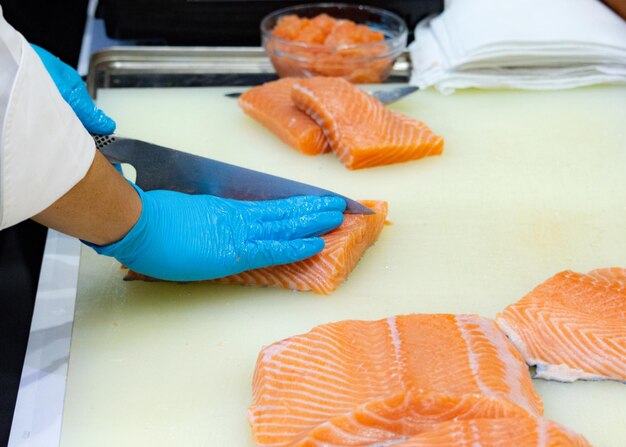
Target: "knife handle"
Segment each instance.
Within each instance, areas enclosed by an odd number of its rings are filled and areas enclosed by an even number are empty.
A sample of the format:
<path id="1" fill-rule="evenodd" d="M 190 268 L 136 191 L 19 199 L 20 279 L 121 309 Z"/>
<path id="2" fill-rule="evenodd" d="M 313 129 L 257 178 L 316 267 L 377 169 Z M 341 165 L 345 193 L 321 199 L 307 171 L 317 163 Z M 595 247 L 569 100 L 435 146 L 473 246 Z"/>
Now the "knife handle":
<path id="1" fill-rule="evenodd" d="M 120 160 L 116 158 L 110 154 L 105 150 L 106 147 L 115 142 L 119 139 L 110 135 L 96 135 L 92 134 L 92 139 L 93 137 L 97 149 L 100 150 L 110 163 L 115 164 L 123 163 L 125 160 Z"/>
<path id="2" fill-rule="evenodd" d="M 93 138 L 96 145 L 97 149 L 102 150 L 103 148 L 116 141 L 116 138 L 112 136 L 108 135 L 92 135 Z"/>

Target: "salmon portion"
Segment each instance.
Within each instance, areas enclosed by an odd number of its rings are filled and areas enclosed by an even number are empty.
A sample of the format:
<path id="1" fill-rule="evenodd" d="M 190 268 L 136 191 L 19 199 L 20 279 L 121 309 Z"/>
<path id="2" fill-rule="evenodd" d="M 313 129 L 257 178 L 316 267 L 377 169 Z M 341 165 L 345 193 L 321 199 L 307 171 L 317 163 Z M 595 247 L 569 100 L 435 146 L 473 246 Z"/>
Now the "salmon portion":
<path id="1" fill-rule="evenodd" d="M 244 112 L 259 122 L 275 134 L 288 145 L 307 155 L 317 155 L 331 150 L 320 127 L 307 115 L 299 110 L 293 103 L 291 99 L 291 88 L 296 78 L 284 78 L 277 81 L 273 81 L 249 89 L 239 97 L 238 102 Z"/>
<path id="2" fill-rule="evenodd" d="M 341 78 L 317 77 L 299 80 L 293 84 L 291 96 L 295 105 L 318 123 L 323 130 L 333 151 L 344 165 L 350 169 L 358 169 L 413 160 L 442 153 L 444 140 L 436 135 L 423 123 L 386 108 L 380 101 Z"/>
<path id="3" fill-rule="evenodd" d="M 350 20 L 344 19 L 337 19 L 324 13 L 311 18 L 301 17 L 294 15 L 286 15 L 279 18 L 276 25 L 272 31 L 272 35 L 281 39 L 299 42 L 333 46 L 348 45 L 377 42 L 384 40 L 384 34 L 365 25 L 360 25 Z"/>
<path id="4" fill-rule="evenodd" d="M 384 226 L 388 210 L 387 202 L 381 201 L 360 201 L 376 213 L 372 215 L 345 214 L 343 223 L 336 229 L 322 236 L 325 242 L 325 248 L 319 253 L 307 259 L 293 263 L 262 268 L 247 271 L 211 281 L 222 284 L 232 284 L 266 286 L 302 291 L 311 291 L 317 294 L 327 295 L 334 290 L 346 279 L 368 247 L 375 242 Z"/>
<path id="5" fill-rule="evenodd" d="M 264 348 L 258 358 L 253 381 L 253 402 L 249 409 L 249 419 L 256 442 L 261 446 L 288 446 L 337 445 L 368 446 L 378 442 L 401 441 L 431 429 L 434 425 L 454 419 L 499 418 L 543 414 L 543 405 L 532 384 L 530 376 L 521 356 L 492 320 L 473 315 L 440 315 L 414 314 L 373 321 L 345 321 L 318 326 L 309 333 L 289 338 Z"/>
<path id="6" fill-rule="evenodd" d="M 208 281 L 212 283 L 266 286 L 302 291 L 311 291 L 317 294 L 327 295 L 334 290 L 346 279 L 368 247 L 376 241 L 385 224 L 388 208 L 387 202 L 381 201 L 360 201 L 376 213 L 372 215 L 345 214 L 343 223 L 336 229 L 322 236 L 325 242 L 325 248 L 319 253 L 307 259 L 293 263 L 267 267 L 243 272 L 233 275 Z M 144 275 L 129 270 L 124 280 L 155 280 Z"/>
<path id="7" fill-rule="evenodd" d="M 526 416 L 511 418 L 462 420 L 443 423 L 424 433 L 397 444 L 393 444 L 394 447 L 440 447 L 463 446 L 500 447 L 591 447 L 590 443 L 582 436 L 552 421 Z"/>
<path id="8" fill-rule="evenodd" d="M 277 72 L 281 77 L 290 76 L 340 76 L 351 82 L 362 83 L 378 83 L 386 79 L 392 68 L 394 59 L 391 55 L 391 48 L 384 42 L 385 37 L 382 32 L 365 25 L 360 25 L 350 20 L 334 18 L 326 14 L 321 14 L 313 18 L 301 17 L 294 15 L 287 15 L 280 17 L 272 32 L 272 36 L 278 39 L 268 39 L 264 43 L 268 54 Z"/>
<path id="9" fill-rule="evenodd" d="M 521 352 L 528 364 L 537 366 L 536 377 L 567 382 L 578 380 L 602 380 L 607 379 L 626 381 L 626 268 L 608 268 L 591 271 L 588 275 L 568 271 L 560 272 L 537 287 L 517 303 L 509 306 L 497 316 L 497 323 Z"/>

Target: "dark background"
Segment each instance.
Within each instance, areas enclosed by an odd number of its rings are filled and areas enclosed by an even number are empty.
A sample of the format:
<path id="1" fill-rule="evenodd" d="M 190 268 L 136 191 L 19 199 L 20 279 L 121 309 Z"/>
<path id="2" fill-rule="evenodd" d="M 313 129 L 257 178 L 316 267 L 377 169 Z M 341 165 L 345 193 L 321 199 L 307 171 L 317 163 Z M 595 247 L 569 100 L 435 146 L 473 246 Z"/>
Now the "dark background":
<path id="1" fill-rule="evenodd" d="M 18 386 L 27 342 L 47 229 L 31 221 L 27 221 L 0 232 L 0 445 L 7 445 Z M 24 35 L 28 41 L 44 47 L 72 66 L 76 67 L 78 60 L 87 10 L 87 0 L 0 0 L 4 17 L 10 24 Z"/>
<path id="2" fill-rule="evenodd" d="M 275 10 L 304 3 L 319 3 L 302 0 L 99 0 L 97 15 L 105 20 L 107 35 L 117 39 L 129 39 L 147 43 L 175 45 L 236 45 L 257 46 L 261 43 L 260 39 L 259 24 L 264 16 Z M 410 37 L 417 22 L 428 15 L 439 12 L 443 9 L 443 0 L 341 0 L 342 3 L 353 3 L 379 7 L 396 13 L 407 23 Z"/>

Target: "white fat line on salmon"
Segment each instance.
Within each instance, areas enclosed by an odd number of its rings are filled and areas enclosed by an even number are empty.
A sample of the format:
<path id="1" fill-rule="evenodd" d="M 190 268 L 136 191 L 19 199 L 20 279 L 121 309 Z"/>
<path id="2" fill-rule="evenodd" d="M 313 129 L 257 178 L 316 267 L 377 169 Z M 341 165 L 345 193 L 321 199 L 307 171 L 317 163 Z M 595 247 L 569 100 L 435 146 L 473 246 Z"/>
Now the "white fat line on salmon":
<path id="1" fill-rule="evenodd" d="M 482 445 L 480 441 L 481 439 L 480 433 L 476 425 L 476 421 L 470 421 L 469 424 L 470 431 L 474 442 L 472 443 L 471 447 L 481 447 Z"/>
<path id="2" fill-rule="evenodd" d="M 602 344 L 599 332 L 592 325 L 589 336 L 585 331 L 586 327 L 581 327 L 564 313 L 568 310 L 563 308 L 548 311 L 538 308 L 535 315 L 542 328 L 541 332 L 535 329 L 537 340 L 549 339 L 552 343 L 552 349 L 546 349 L 541 355 L 540 363 L 553 363 L 558 367 L 558 361 L 572 362 L 571 370 L 579 370 L 584 374 L 584 368 L 592 366 L 596 370 L 602 370 L 605 363 L 603 356 L 607 347 Z M 596 349 L 596 343 L 601 344 L 600 357 Z M 567 363 L 562 366 L 568 368 Z"/>
<path id="3" fill-rule="evenodd" d="M 537 418 L 537 447 L 544 447 L 547 445 L 548 435 L 548 423 L 545 419 L 541 418 Z"/>
<path id="4" fill-rule="evenodd" d="M 242 272 L 234 276 L 229 277 L 239 283 L 249 285 L 265 285 L 280 286 L 286 288 L 293 288 L 297 283 L 294 282 L 292 277 L 287 278 L 292 281 L 286 281 L 284 276 L 278 274 L 278 270 L 275 271 L 271 268 L 262 268 L 260 269 L 254 270 L 247 272 Z M 289 287 L 285 287 L 285 283 L 288 283 Z"/>
<path id="5" fill-rule="evenodd" d="M 285 352 L 285 356 L 290 353 L 294 356 L 302 359 L 303 363 L 307 358 L 309 361 L 319 359 L 320 365 L 326 364 L 335 369 L 345 369 L 350 370 L 349 366 L 357 366 L 361 362 L 351 357 L 346 353 L 341 351 L 338 346 L 332 344 L 320 337 L 318 340 L 311 340 L 311 345 L 296 341 L 293 346 L 292 350 Z M 335 365 L 330 361 L 342 362 L 348 365 Z M 316 346 L 312 346 L 314 342 Z M 302 355 L 306 352 L 306 356 Z"/>
<path id="6" fill-rule="evenodd" d="M 287 393 L 282 393 L 283 397 L 287 399 L 287 396 L 293 396 L 299 394 L 306 394 L 310 395 L 317 399 L 322 399 L 324 403 L 329 399 L 334 399 L 338 403 L 344 402 L 349 403 L 354 403 L 359 397 L 359 393 L 354 392 L 347 388 L 339 386 L 325 384 L 323 381 L 319 380 L 317 382 L 307 386 L 301 385 L 297 388 L 293 388 Z M 302 379 L 302 375 L 298 374 L 289 375 L 285 374 L 279 379 L 274 378 L 271 382 L 278 384 L 285 384 L 289 385 L 293 380 Z M 276 386 L 272 388 L 280 388 Z M 307 389 L 311 392 L 307 393 Z M 270 388 L 269 383 L 267 388 Z"/>
<path id="7" fill-rule="evenodd" d="M 521 406 L 533 414 L 538 414 L 538 412 L 527 398 L 522 389 L 521 384 L 527 370 L 523 361 L 515 357 L 511 352 L 511 348 L 515 348 L 513 344 L 509 344 L 506 335 L 498 329 L 494 321 L 483 318 L 478 318 L 477 321 L 479 326 L 487 337 L 495 347 L 499 358 L 503 361 L 505 368 L 505 380 L 509 388 L 508 396 L 510 401 Z"/>
<path id="8" fill-rule="evenodd" d="M 336 135 L 339 133 L 336 120 L 332 119 L 329 123 L 328 130 L 324 125 L 324 117 L 320 116 L 312 106 L 308 106 L 305 113 L 320 126 L 324 134 L 328 137 L 332 134 Z M 318 96 L 317 96 L 309 89 L 299 84 L 294 84 L 291 88 L 300 92 L 319 105 L 320 109 L 324 112 L 325 115 L 332 117 L 332 114 L 325 108 L 323 103 Z M 328 143 L 332 146 L 330 139 Z"/>
<path id="9" fill-rule="evenodd" d="M 307 351 L 307 355 L 316 352 L 320 352 L 329 356 L 335 355 L 336 358 L 348 365 L 342 367 L 345 369 L 352 365 L 357 365 L 361 363 L 353 358 L 352 353 L 341 349 L 342 345 L 337 341 L 342 337 L 342 333 L 324 327 L 320 327 L 314 332 L 307 334 L 308 340 L 305 337 L 306 343 L 297 338 L 293 340 L 293 344 L 294 348 L 301 348 Z M 310 346 L 314 343 L 320 347 L 315 349 Z M 303 354 L 299 349 L 293 349 L 301 355 Z"/>
<path id="10" fill-rule="evenodd" d="M 304 380 L 305 376 L 307 381 L 313 385 L 318 385 L 325 388 L 328 391 L 335 390 L 341 394 L 359 396 L 361 393 L 352 390 L 353 380 L 352 383 L 347 375 L 345 378 L 337 378 L 331 374 L 324 374 L 317 370 L 315 370 L 317 378 L 310 375 L 306 368 L 291 369 L 290 371 L 286 371 L 279 368 L 265 368 L 265 371 L 272 374 L 271 380 L 281 383 L 289 383 L 289 379 L 295 382 Z M 296 389 L 292 387 L 291 389 L 292 393 Z M 298 386 L 303 387 L 302 383 Z"/>
<path id="11" fill-rule="evenodd" d="M 496 323 L 499 328 L 509 339 L 520 353 L 525 360 L 529 365 L 536 365 L 540 360 L 533 357 L 530 353 L 526 344 L 522 339 L 516 330 L 508 323 L 507 319 L 503 316 L 499 316 L 496 320 Z M 519 313 L 514 309 L 510 309 L 511 312 Z"/>
<path id="12" fill-rule="evenodd" d="M 385 402 L 387 398 L 383 398 L 379 399 L 374 399 L 370 401 L 360 404 L 358 409 L 364 413 L 370 421 L 376 420 L 379 425 L 392 425 L 398 422 L 399 418 L 401 421 L 404 417 L 400 415 L 400 418 L 394 417 L 385 417 L 381 414 L 371 410 L 371 406 L 381 412 L 380 408 L 379 403 L 385 403 L 384 407 L 388 409 L 391 408 Z M 405 397 L 401 405 L 395 408 L 402 408 L 404 412 L 408 411 L 407 399 L 405 393 Z M 390 416 L 394 416 L 391 413 Z"/>
<path id="13" fill-rule="evenodd" d="M 344 399 L 342 396 L 336 393 L 328 393 L 324 392 L 317 387 L 312 387 L 303 387 L 297 390 L 290 390 L 289 395 L 281 395 L 280 399 L 284 402 L 300 403 L 304 404 L 308 408 L 325 409 L 331 411 L 335 411 L 338 404 L 345 405 L 351 408 L 355 404 L 355 400 L 349 397 Z M 280 395 L 284 390 L 278 386 L 267 384 L 265 386 L 266 390 L 273 391 Z M 328 402 L 332 402 L 329 406 Z M 323 402 L 317 402 L 321 400 Z"/>
<path id="14" fill-rule="evenodd" d="M 336 417 L 319 425 L 320 429 L 322 427 L 327 428 L 329 432 L 334 433 L 337 437 L 341 437 L 349 441 L 353 445 L 355 441 L 361 443 L 365 441 L 371 441 L 372 427 L 366 427 L 364 431 L 361 429 L 361 433 L 365 432 L 365 435 L 359 435 L 353 432 L 349 432 L 337 425 L 337 422 L 341 423 L 345 422 L 344 418 L 350 421 L 353 427 L 358 426 L 363 426 L 354 416 L 353 411 L 345 414 L 339 415 Z M 347 445 L 343 442 L 336 447 Z M 331 444 L 323 444 L 325 447 Z"/>
<path id="15" fill-rule="evenodd" d="M 469 363 L 475 380 L 479 388 L 486 396 L 499 398 L 500 396 L 484 384 L 480 377 L 478 364 L 476 358 L 472 345 L 469 333 L 465 328 L 465 324 L 474 324 L 476 319 L 475 317 L 464 315 L 457 315 L 456 320 L 457 326 L 467 346 Z"/>
<path id="16" fill-rule="evenodd" d="M 254 417 L 255 421 L 259 426 L 263 425 L 266 427 L 277 426 L 275 427 L 288 426 L 296 426 L 309 427 L 313 424 L 318 423 L 326 419 L 318 417 L 310 417 L 300 414 L 295 415 L 291 414 L 284 414 L 284 412 L 277 411 L 273 413 L 269 411 L 265 411 L 261 408 L 254 411 L 259 411 L 260 415 Z M 280 419 L 281 423 L 274 422 L 276 419 Z M 287 424 L 288 421 L 292 421 L 296 423 Z"/>
<path id="17" fill-rule="evenodd" d="M 298 370 L 305 366 L 311 371 L 326 371 L 330 373 L 329 378 L 338 375 L 342 375 L 348 377 L 354 377 L 354 368 L 358 369 L 362 364 L 362 360 L 358 358 L 351 358 L 342 353 L 339 354 L 331 352 L 327 349 L 306 347 L 306 355 L 302 354 L 303 350 L 298 350 L 298 343 L 294 342 L 292 346 L 281 353 L 281 360 L 273 360 L 264 366 L 270 367 L 271 365 L 282 366 L 283 362 L 288 361 L 288 369 Z M 354 381 L 348 380 L 349 384 L 352 385 Z M 377 363 L 384 363 L 384 359 L 382 359 Z M 372 380 L 378 380 L 373 377 Z"/>
<path id="18" fill-rule="evenodd" d="M 565 382 L 573 382 L 580 379 L 585 380 L 606 380 L 608 375 L 605 370 L 607 366 L 604 358 L 592 349 L 587 348 L 586 345 L 593 346 L 591 342 L 585 343 L 581 342 L 587 337 L 599 342 L 598 332 L 594 329 L 589 335 L 577 328 L 568 329 L 569 320 L 560 321 L 560 318 L 552 317 L 553 313 L 565 311 L 561 309 L 539 313 L 540 309 L 527 309 L 522 312 L 518 309 L 512 308 L 497 320 L 499 327 L 510 339 L 529 365 L 537 365 L 535 378 Z M 528 334 L 526 340 L 522 339 L 519 332 L 510 325 L 508 319 L 524 326 L 526 321 L 541 321 L 541 325 L 537 324 L 524 327 Z M 598 371 L 605 371 L 605 375 L 583 371 L 583 367 L 591 365 Z M 551 350 L 547 348 L 548 343 L 541 343 L 548 337 L 554 346 Z M 610 345 L 601 344 L 601 350 L 610 350 Z M 569 366 L 562 362 L 569 361 L 576 364 Z M 621 358 L 619 353 L 615 358 Z"/>
<path id="19" fill-rule="evenodd" d="M 386 320 L 388 324 L 390 332 L 392 344 L 394 348 L 394 353 L 396 361 L 396 371 L 394 371 L 389 375 L 392 377 L 400 375 L 400 371 L 404 371 L 405 367 L 401 354 L 401 340 L 399 332 L 397 326 L 396 317 L 392 316 Z"/>
<path id="20" fill-rule="evenodd" d="M 297 415 L 288 415 L 285 411 L 284 405 L 280 411 L 269 411 L 263 412 L 263 416 L 273 422 L 263 422 L 258 425 L 265 426 L 285 426 L 290 424 L 284 424 L 285 417 L 290 416 L 298 420 L 302 420 L 303 425 L 308 420 L 310 422 L 305 424 L 309 426 L 313 423 L 318 423 L 336 415 L 336 408 L 332 411 L 323 411 L 323 409 L 313 408 L 308 404 L 306 405 L 291 405 L 290 409 L 292 413 L 297 413 Z M 261 411 L 261 410 L 254 410 L 258 421 Z M 297 401 L 294 403 L 298 403 L 302 401 Z M 292 404 L 291 400 L 289 403 Z M 273 421 L 278 420 L 278 422 Z"/>
<path id="21" fill-rule="evenodd" d="M 269 361 L 276 355 L 280 355 L 283 351 L 289 347 L 290 342 L 287 340 L 283 340 L 283 341 L 275 343 L 271 345 L 264 348 L 262 354 L 263 361 Z"/>
<path id="22" fill-rule="evenodd" d="M 408 436 L 401 436 L 397 438 L 392 440 L 391 440 L 373 443 L 374 444 L 369 444 L 364 447 L 390 447 L 404 442 L 410 439 Z"/>

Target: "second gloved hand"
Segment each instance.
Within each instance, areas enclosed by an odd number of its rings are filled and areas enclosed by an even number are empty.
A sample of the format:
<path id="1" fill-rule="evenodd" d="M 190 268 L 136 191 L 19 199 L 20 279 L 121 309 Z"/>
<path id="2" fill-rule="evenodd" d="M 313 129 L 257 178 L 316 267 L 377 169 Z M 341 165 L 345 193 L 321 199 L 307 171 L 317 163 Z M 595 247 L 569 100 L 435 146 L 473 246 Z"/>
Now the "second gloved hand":
<path id="1" fill-rule="evenodd" d="M 142 213 L 137 223 L 121 241 L 105 246 L 92 246 L 98 253 L 114 257 L 123 264 L 134 271 L 153 277 L 166 280 L 187 281 L 212 279 L 266 266 L 289 263 L 310 257 L 323 249 L 325 243 L 319 236 L 340 225 L 343 220 L 344 200 L 337 197 L 322 197 L 302 196 L 279 200 L 252 202 L 225 199 L 207 195 L 190 195 L 169 191 L 154 191 L 144 192 L 135 186 L 142 200 Z"/>
<path id="2" fill-rule="evenodd" d="M 115 122 L 104 113 L 101 109 L 97 108 L 88 93 L 84 83 L 78 73 L 71 67 L 44 49 L 35 45 L 31 45 L 40 58 L 55 84 L 61 95 L 73 110 L 84 126 L 90 133 L 95 134 L 107 135 L 113 133 L 116 126 Z"/>

